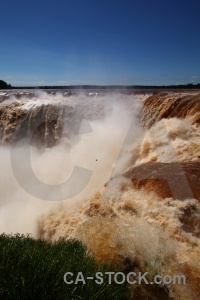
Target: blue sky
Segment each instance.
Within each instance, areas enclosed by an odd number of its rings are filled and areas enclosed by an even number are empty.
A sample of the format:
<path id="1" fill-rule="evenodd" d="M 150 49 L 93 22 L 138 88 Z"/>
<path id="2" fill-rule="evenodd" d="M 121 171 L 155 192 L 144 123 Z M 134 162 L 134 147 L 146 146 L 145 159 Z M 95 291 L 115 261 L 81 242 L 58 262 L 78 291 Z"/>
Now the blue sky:
<path id="1" fill-rule="evenodd" d="M 200 0 L 171 0 L 167 1 L 161 0 L 152 1 L 148 0 L 100 0 L 59 0 L 55 1 L 49 0 L 20 0 L 16 1 L 0 0 L 0 79 L 4 80 L 14 86 L 41 85 L 102 84 L 121 84 L 125 85 L 144 84 L 155 84 L 159 85 L 168 84 L 179 84 L 191 82 L 200 83 Z"/>

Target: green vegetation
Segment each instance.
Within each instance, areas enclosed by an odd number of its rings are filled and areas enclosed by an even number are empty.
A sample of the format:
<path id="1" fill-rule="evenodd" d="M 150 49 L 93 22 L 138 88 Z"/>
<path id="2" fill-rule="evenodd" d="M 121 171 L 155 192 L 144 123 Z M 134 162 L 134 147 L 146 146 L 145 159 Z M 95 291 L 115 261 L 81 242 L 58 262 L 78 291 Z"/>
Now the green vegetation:
<path id="1" fill-rule="evenodd" d="M 18 300 L 35 299 L 40 300 L 55 300 L 64 299 L 68 300 L 85 299 L 89 300 L 102 299 L 128 299 L 125 295 L 126 285 L 108 284 L 108 275 L 105 275 L 103 284 L 98 284 L 93 280 L 87 280 L 87 277 L 92 276 L 97 272 L 101 272 L 104 274 L 112 269 L 105 265 L 100 267 L 95 260 L 87 254 L 86 248 L 79 242 L 75 240 L 67 241 L 61 240 L 54 243 L 46 242 L 42 240 L 35 240 L 28 236 L 18 235 L 10 235 L 0 234 L 0 299 L 5 300 L 13 299 Z M 85 285 L 81 281 L 76 284 L 66 284 L 63 279 L 65 272 L 71 272 L 75 275 L 66 279 L 70 281 L 72 278 L 75 282 L 78 272 L 82 272 L 86 281 Z"/>
<path id="2" fill-rule="evenodd" d="M 145 271 L 148 272 L 149 281 L 153 281 L 155 276 L 158 274 L 159 260 L 160 259 L 156 258 L 155 259 L 147 261 L 146 263 L 146 267 Z"/>
<path id="3" fill-rule="evenodd" d="M 11 88 L 11 85 L 6 83 L 5 81 L 1 80 L 0 81 L 0 89 L 7 89 Z"/>

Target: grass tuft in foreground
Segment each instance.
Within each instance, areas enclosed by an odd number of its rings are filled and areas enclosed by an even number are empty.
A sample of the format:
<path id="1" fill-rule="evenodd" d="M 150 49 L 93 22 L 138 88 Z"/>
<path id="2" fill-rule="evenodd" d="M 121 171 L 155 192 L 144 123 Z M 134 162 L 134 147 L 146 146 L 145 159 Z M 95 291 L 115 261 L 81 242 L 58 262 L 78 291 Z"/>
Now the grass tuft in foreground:
<path id="1" fill-rule="evenodd" d="M 103 284 L 98 284 L 93 280 L 87 280 L 87 277 L 94 276 L 96 272 L 104 272 L 112 271 L 110 267 L 106 266 L 99 266 L 95 260 L 87 254 L 86 247 L 76 240 L 68 241 L 61 240 L 54 243 L 46 242 L 42 240 L 35 240 L 28 236 L 20 235 L 10 235 L 0 234 L 0 299 L 5 300 L 16 299 L 14 300 L 35 299 L 39 300 L 52 299 L 56 300 L 63 299 L 69 300 L 82 299 L 92 300 L 99 299 L 126 299 L 125 284 L 118 285 L 114 283 L 108 285 L 108 278 L 106 274 Z M 70 284 L 65 283 L 63 277 L 66 272 L 71 272 L 75 275 L 71 278 L 67 276 L 67 280 L 73 279 L 75 282 L 78 272 L 82 272 L 86 281 L 86 285 L 81 282 Z"/>

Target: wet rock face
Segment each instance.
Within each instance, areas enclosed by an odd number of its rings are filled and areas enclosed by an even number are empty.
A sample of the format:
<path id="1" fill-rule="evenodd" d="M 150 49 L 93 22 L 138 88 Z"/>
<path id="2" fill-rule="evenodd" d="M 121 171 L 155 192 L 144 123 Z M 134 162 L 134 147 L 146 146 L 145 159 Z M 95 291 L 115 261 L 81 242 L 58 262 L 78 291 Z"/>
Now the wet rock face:
<path id="1" fill-rule="evenodd" d="M 68 106 L 61 106 L 51 104 L 47 105 L 42 105 L 34 107 L 33 109 L 27 110 L 22 109 L 21 104 L 16 102 L 0 107 L 0 139 L 2 144 L 14 144 L 24 139 L 30 141 L 35 145 L 41 147 L 51 147 L 57 144 L 62 136 L 69 137 L 69 135 L 78 132 L 78 128 L 80 124 L 81 115 L 77 118 L 73 118 L 73 114 L 75 113 L 73 108 Z"/>
<path id="2" fill-rule="evenodd" d="M 182 200 L 190 198 L 194 198 L 200 201 L 200 162 L 171 163 L 149 162 L 136 167 L 131 169 L 123 175 L 131 180 L 133 185 L 133 186 L 138 189 L 144 188 L 148 191 L 153 191 L 157 193 L 159 197 L 163 199 L 173 197 L 171 198 Z"/>
<path id="3" fill-rule="evenodd" d="M 80 125 L 83 119 L 94 120 L 101 118 L 104 114 L 104 107 L 101 100 L 93 100 L 91 97 L 81 96 L 77 93 L 67 92 L 44 92 L 40 91 L 38 92 L 21 90 L 13 90 L 0 93 L 0 145 L 12 145 L 25 140 L 33 144 L 38 147 L 51 147 L 59 143 L 62 138 L 70 138 L 79 133 Z"/>
<path id="4" fill-rule="evenodd" d="M 197 207 L 186 207 L 183 211 L 181 215 L 180 214 L 179 219 L 182 224 L 182 229 L 186 232 L 191 233 L 195 236 L 199 238 L 200 238 L 200 217 L 199 213 L 196 208 Z"/>
<path id="5" fill-rule="evenodd" d="M 196 123 L 200 124 L 200 92 L 193 93 L 187 94 L 189 93 L 180 93 L 173 93 L 161 94 L 163 93 L 153 95 L 145 100 L 143 108 L 141 112 L 141 122 L 145 128 L 149 128 L 153 125 L 160 120 L 164 118 L 171 118 L 175 117 L 183 119 L 187 117 L 191 118 L 192 123 Z"/>
<path id="6" fill-rule="evenodd" d="M 160 199 L 160 200 L 168 198 L 174 198 L 175 204 L 179 200 L 183 201 L 189 199 L 195 198 L 194 203 L 187 203 L 184 207 L 179 209 L 177 204 L 177 213 L 176 217 L 180 222 L 180 228 L 185 232 L 190 234 L 195 237 L 200 238 L 200 212 L 199 208 L 200 198 L 200 162 L 171 163 L 149 162 L 136 167 L 131 169 L 123 175 L 130 179 L 134 187 L 139 190 L 143 188 L 148 192 L 155 192 Z"/>

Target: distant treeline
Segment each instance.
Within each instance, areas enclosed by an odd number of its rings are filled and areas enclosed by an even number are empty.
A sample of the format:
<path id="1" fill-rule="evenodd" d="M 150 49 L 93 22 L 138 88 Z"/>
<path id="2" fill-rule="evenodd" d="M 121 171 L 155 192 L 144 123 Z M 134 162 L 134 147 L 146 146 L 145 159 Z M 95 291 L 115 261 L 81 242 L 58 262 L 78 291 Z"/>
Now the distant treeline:
<path id="1" fill-rule="evenodd" d="M 42 86 L 39 88 L 46 89 L 162 89 L 160 88 L 167 89 L 196 89 L 200 88 L 200 82 L 199 84 L 193 85 L 194 84 L 178 85 L 169 85 L 165 86 L 165 85 L 160 86 L 152 85 L 153 86 L 147 85 L 149 86 L 143 85 L 133 85 L 129 86 L 119 85 L 108 85 L 104 86 L 100 85 L 80 85 L 62 86 Z"/>
<path id="2" fill-rule="evenodd" d="M 5 81 L 1 80 L 0 81 L 0 89 L 10 89 L 11 87 L 11 85 L 6 83 Z"/>
<path id="3" fill-rule="evenodd" d="M 123 89 L 200 89 L 200 82 L 199 84 L 193 85 L 194 84 L 178 85 L 165 85 L 159 86 L 155 85 L 149 86 L 151 85 L 133 85 L 129 86 L 119 85 L 104 85 L 106 86 L 98 85 L 79 85 L 59 86 L 43 86 L 31 87 L 33 86 L 25 87 L 13 87 L 11 88 L 22 89 L 80 89 L 78 90 L 85 89 L 89 89 L 93 90 L 100 89 L 104 90 L 109 89 L 115 90 L 120 89 L 120 90 Z"/>
<path id="4" fill-rule="evenodd" d="M 147 85 L 131 85 L 127 86 L 123 85 L 78 85 L 58 86 L 28 86 L 14 87 L 2 80 L 0 80 L 0 89 L 103 89 L 101 90 L 108 89 L 199 89 L 200 87 L 200 83 L 196 84 L 188 83 L 190 84 L 174 85 Z"/>

